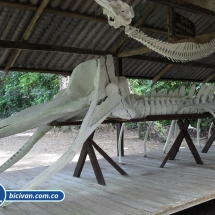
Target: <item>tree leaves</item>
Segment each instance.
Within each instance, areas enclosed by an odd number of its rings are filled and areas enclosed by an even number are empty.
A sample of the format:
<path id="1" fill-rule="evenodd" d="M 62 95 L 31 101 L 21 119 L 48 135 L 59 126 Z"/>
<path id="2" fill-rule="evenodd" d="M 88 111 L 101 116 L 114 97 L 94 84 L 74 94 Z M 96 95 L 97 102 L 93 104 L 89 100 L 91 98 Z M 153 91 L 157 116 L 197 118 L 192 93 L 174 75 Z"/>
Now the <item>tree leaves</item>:
<path id="1" fill-rule="evenodd" d="M 0 104 L 0 117 L 7 117 L 16 112 L 18 112 L 28 107 L 51 100 L 55 94 L 59 91 L 59 76 L 52 74 L 32 73 L 12 72 L 4 78 L 0 77 L 0 97 L 1 95 Z"/>

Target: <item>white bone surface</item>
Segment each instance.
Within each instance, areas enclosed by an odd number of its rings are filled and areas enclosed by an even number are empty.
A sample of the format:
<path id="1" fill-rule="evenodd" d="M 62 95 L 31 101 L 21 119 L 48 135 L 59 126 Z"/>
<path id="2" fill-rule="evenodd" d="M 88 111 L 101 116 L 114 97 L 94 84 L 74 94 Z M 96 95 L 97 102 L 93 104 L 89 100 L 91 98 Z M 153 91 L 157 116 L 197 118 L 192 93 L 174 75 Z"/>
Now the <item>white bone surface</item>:
<path id="1" fill-rule="evenodd" d="M 103 14 L 107 16 L 109 25 L 115 27 L 113 28 L 118 28 L 122 26 L 124 27 L 125 34 L 134 39 L 138 41 L 152 50 L 162 55 L 167 58 L 177 62 L 184 62 L 188 61 L 197 60 L 208 56 L 215 51 L 215 40 L 210 40 L 212 41 L 202 44 L 197 44 L 192 42 L 174 43 L 170 43 L 158 40 L 150 37 L 139 29 L 132 26 L 130 24 L 134 15 L 133 8 L 121 0 L 95 0 L 103 9 Z"/>

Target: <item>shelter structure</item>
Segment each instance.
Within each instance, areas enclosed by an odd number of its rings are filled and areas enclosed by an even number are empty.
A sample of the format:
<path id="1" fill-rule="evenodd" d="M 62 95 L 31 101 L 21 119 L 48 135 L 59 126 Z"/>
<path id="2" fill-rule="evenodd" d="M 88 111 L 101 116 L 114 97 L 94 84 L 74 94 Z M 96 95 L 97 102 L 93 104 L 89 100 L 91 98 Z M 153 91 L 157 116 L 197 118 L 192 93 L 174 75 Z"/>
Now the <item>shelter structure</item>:
<path id="1" fill-rule="evenodd" d="M 160 80 L 175 80 L 207 82 L 215 80 L 215 76 L 214 53 L 206 58 L 194 62 L 180 63 L 171 61 L 154 52 L 136 41 L 127 37 L 121 29 L 115 29 L 109 26 L 107 22 L 107 18 L 103 16 L 101 7 L 93 0 L 78 1 L 72 0 L 61 1 L 57 0 L 22 0 L 10 1 L 0 0 L 0 7 L 1 13 L 0 46 L 1 58 L 0 63 L 0 67 L 6 74 L 10 71 L 42 72 L 47 73 L 56 73 L 66 75 L 70 75 L 74 68 L 83 61 L 102 55 L 112 54 L 118 62 L 119 68 L 119 74 L 129 78 L 139 78 L 152 79 L 154 83 Z M 126 2 L 134 8 L 135 16 L 132 21 L 132 25 L 139 28 L 153 38 L 171 42 L 190 41 L 201 43 L 207 42 L 215 38 L 214 20 L 215 14 L 213 2 L 209 0 L 204 2 L 184 0 L 183 2 L 174 0 L 164 1 L 145 1 L 137 0 L 131 1 L 127 0 Z M 192 28 L 185 32 L 175 27 L 178 21 L 177 14 L 180 18 L 192 23 Z M 193 30 L 193 34 L 189 34 L 189 30 Z"/>
<path id="2" fill-rule="evenodd" d="M 153 84 L 160 80 L 171 80 L 194 81 L 205 83 L 215 81 L 215 73 L 214 54 L 199 60 L 190 62 L 183 63 L 170 61 L 137 41 L 127 37 L 121 29 L 114 29 L 108 23 L 106 18 L 102 14 L 102 9 L 97 3 L 92 0 L 85 0 L 81 1 L 69 0 L 64 1 L 56 0 L 30 0 L 8 1 L 0 0 L 0 20 L 1 24 L 0 33 L 0 51 L 1 55 L 0 64 L 0 68 L 6 75 L 11 71 L 50 73 L 61 74 L 65 76 L 70 75 L 75 67 L 82 62 L 103 55 L 111 54 L 115 58 L 116 70 L 118 76 L 124 76 L 128 78 L 132 78 L 151 79 Z M 147 1 L 135 0 L 131 1 L 127 0 L 126 3 L 130 4 L 134 9 L 135 16 L 132 22 L 132 26 L 136 27 L 147 33 L 150 37 L 171 43 L 186 42 L 207 43 L 215 38 L 214 26 L 215 20 L 215 4 L 210 0 L 204 2 L 185 0 L 181 1 L 173 0 L 151 0 Z M 188 134 L 182 134 L 180 140 L 175 145 L 171 154 L 167 155 L 166 159 L 162 165 L 163 166 L 169 158 L 175 158 L 177 152 L 184 137 L 186 138 Z M 191 150 L 198 164 L 203 164 L 196 149 Z M 181 132 L 187 128 L 189 123 L 184 126 L 181 123 Z M 76 175 L 80 176 L 80 173 L 83 167 L 83 160 L 81 166 Z M 195 146 L 191 141 L 187 141 L 190 148 Z M 150 208 L 147 212 L 154 212 Z"/>

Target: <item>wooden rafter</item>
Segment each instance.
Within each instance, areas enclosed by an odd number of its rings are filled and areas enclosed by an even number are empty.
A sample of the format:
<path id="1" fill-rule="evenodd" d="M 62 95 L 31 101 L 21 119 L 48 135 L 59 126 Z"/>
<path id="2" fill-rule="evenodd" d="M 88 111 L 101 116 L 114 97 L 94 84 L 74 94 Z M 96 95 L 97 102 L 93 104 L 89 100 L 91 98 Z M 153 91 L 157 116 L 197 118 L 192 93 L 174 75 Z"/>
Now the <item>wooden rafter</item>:
<path id="1" fill-rule="evenodd" d="M 97 50 L 93 50 L 93 52 L 92 53 L 92 49 L 87 49 L 72 47 L 63 46 L 47 45 L 34 43 L 20 42 L 12 41 L 0 40 L 0 48 L 25 50 L 38 51 L 58 52 L 63 53 L 79 54 L 90 55 L 98 56 L 99 55 L 106 55 L 110 54 L 114 56 L 115 57 L 117 57 L 114 52 L 109 51 Z M 215 65 L 213 64 L 200 63 L 195 61 L 193 62 L 179 63 L 181 62 L 172 62 L 172 61 L 167 59 L 167 58 L 156 57 L 141 55 L 143 56 L 132 56 L 126 57 L 124 58 L 136 60 L 143 61 L 155 62 L 165 64 L 177 64 L 183 66 L 187 66 L 203 68 L 215 69 Z"/>
<path id="2" fill-rule="evenodd" d="M 129 50 L 124 51 L 117 54 L 118 57 L 125 57 L 138 55 L 148 53 L 153 52 L 152 50 L 144 46 L 145 47 L 135 49 Z"/>
<path id="3" fill-rule="evenodd" d="M 157 74 L 152 80 L 152 85 L 153 85 L 159 81 L 161 77 L 167 73 L 174 65 L 172 64 L 170 64 L 168 65 Z"/>
<path id="4" fill-rule="evenodd" d="M 42 51 L 56 52 L 65 53 L 77 54 L 92 55 L 105 55 L 110 54 L 116 57 L 116 55 L 112 52 L 108 51 L 96 50 L 89 49 L 85 49 L 73 47 L 60 46 L 48 45 L 39 44 L 22 42 L 0 40 L 0 48 L 17 49 L 21 50 Z M 166 64 L 177 64 L 183 66 L 187 66 L 204 68 L 208 68 L 215 69 L 215 65 L 195 62 L 189 62 L 185 63 L 173 62 L 165 58 L 146 56 L 142 55 L 144 56 L 136 56 L 124 57 L 126 58 L 136 60 L 145 61 L 156 62 Z"/>
<path id="5" fill-rule="evenodd" d="M 175 34 L 175 32 L 173 26 L 174 20 L 173 22 L 174 18 L 174 9 L 172 7 L 168 7 L 167 16 L 168 33 L 168 39 Z M 164 75 L 171 70 L 174 66 L 174 64 L 170 64 L 168 65 L 159 72 L 156 75 L 152 80 L 152 85 L 153 85 L 159 81 L 162 77 Z"/>
<path id="6" fill-rule="evenodd" d="M 215 76 L 215 72 L 214 70 L 213 74 L 212 74 L 202 81 L 203 85 L 204 84 L 211 81 Z"/>
<path id="7" fill-rule="evenodd" d="M 44 10 L 48 4 L 50 0 L 43 0 L 40 6 L 36 12 L 34 16 L 29 24 L 26 29 L 21 39 L 20 38 L 20 42 L 26 41 L 29 37 L 33 31 L 34 28 L 36 23 L 41 16 Z M 10 68 L 11 67 L 12 67 L 20 53 L 20 50 L 17 49 L 13 51 L 8 61 L 4 70 L 5 74 L 7 74 Z"/>
<path id="8" fill-rule="evenodd" d="M 47 7 L 44 9 L 44 13 L 47 13 L 52 14 L 58 16 L 71 17 L 69 18 L 79 19 L 87 21 L 91 21 L 99 23 L 107 23 L 107 18 L 106 18 L 102 16 L 94 16 L 71 11 L 69 11 L 61 10 L 49 7 Z M 35 5 L 23 4 L 19 3 L 10 1 L 0 0 L 0 7 L 7 7 L 16 9 L 29 10 L 33 11 L 37 11 L 38 7 L 34 6 Z M 168 33 L 166 29 L 155 28 L 151 26 L 143 25 L 142 25 L 138 27 L 140 30 L 158 33 L 159 34 L 163 34 L 167 35 Z M 180 34 L 176 34 L 176 35 L 182 37 L 180 36 L 184 36 Z"/>
<path id="9" fill-rule="evenodd" d="M 189 11 L 201 14 L 205 16 L 209 16 L 213 18 L 215 18 L 215 2 L 212 0 L 175 0 L 147 0 L 150 1 L 162 4 L 176 8 L 178 8 Z"/>
<path id="10" fill-rule="evenodd" d="M 61 46 L 49 45 L 33 43 L 21 42 L 12 41 L 0 40 L 0 48 L 16 49 L 21 50 L 41 51 L 57 52 L 64 53 L 78 54 L 93 55 L 105 55 L 109 54 L 114 55 L 114 53 L 109 51 L 95 50 L 92 51 L 92 49 L 86 49 L 73 47 Z"/>
<path id="11" fill-rule="evenodd" d="M 172 36 L 171 39 L 172 44 L 173 42 L 176 43 L 187 42 L 202 43 L 206 43 L 210 41 L 215 39 L 215 32 L 212 32 L 210 33 L 199 35 L 194 38 L 186 38 L 186 39 L 175 36 Z"/>

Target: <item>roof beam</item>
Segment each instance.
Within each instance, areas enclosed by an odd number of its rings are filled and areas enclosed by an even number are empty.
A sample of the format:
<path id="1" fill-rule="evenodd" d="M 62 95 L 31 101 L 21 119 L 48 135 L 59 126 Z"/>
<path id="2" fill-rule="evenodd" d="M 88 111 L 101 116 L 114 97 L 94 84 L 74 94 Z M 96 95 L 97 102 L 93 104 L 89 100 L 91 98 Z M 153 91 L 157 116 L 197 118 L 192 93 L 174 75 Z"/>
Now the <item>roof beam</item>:
<path id="1" fill-rule="evenodd" d="M 191 37 L 184 39 L 186 38 L 180 38 L 176 36 L 171 36 L 171 42 L 177 43 L 186 42 L 202 43 L 206 43 L 214 39 L 215 39 L 215 32 L 212 32 L 210 33 L 199 35 L 194 38 L 189 38 Z"/>
<path id="2" fill-rule="evenodd" d="M 10 41 L 0 40 L 0 48 L 25 50 L 38 51 L 61 52 L 59 53 L 61 53 L 82 54 L 96 56 L 101 55 L 105 55 L 110 54 L 116 57 L 115 53 L 110 51 L 97 50 L 87 49 L 72 47 L 61 46 L 49 45 L 40 44 L 23 42 Z M 184 63 L 174 62 L 166 58 L 156 57 L 147 56 L 141 55 L 143 56 L 135 56 L 125 57 L 125 59 L 137 60 L 144 61 L 154 62 L 166 64 L 171 64 L 185 66 L 198 67 L 202 68 L 215 69 L 215 65 L 195 62 L 188 62 Z"/>
<path id="3" fill-rule="evenodd" d="M 107 18 L 100 16 L 93 16 L 85 14 L 83 14 L 71 11 L 61 10 L 49 7 L 47 7 L 44 9 L 44 13 L 49 13 L 54 15 L 67 17 L 71 17 L 75 19 L 79 19 L 87 21 L 91 21 L 99 23 L 108 23 L 107 20 Z M 29 10 L 33 11 L 37 11 L 38 7 L 33 5 L 19 3 L 10 1 L 0 0 L 0 7 L 7 7 L 16 9 Z M 167 35 L 168 34 L 167 30 L 163 29 L 155 28 L 150 26 L 142 25 L 138 27 L 140 30 L 153 32 Z M 181 36 L 183 36 L 184 35 L 178 34 L 176 35 Z"/>
<path id="4" fill-rule="evenodd" d="M 145 47 L 135 49 L 129 50 L 124 51 L 117 54 L 117 57 L 125 57 L 137 55 L 148 53 L 150 53 L 154 51 L 150 49 L 144 46 Z"/>
<path id="5" fill-rule="evenodd" d="M 67 17 L 71 17 L 76 19 L 80 19 L 88 21 L 92 21 L 102 23 L 107 23 L 107 19 L 104 17 L 97 17 L 89 15 L 78 13 L 70 11 L 55 9 L 50 7 L 46 7 L 44 10 L 44 13 L 50 13 L 56 15 Z M 33 5 L 25 4 L 14 2 L 2 0 L 0 0 L 0 7 L 7 7 L 17 9 L 28 10 L 35 11 L 35 13 L 38 9 L 38 7 Z"/>
<path id="6" fill-rule="evenodd" d="M 43 0 L 40 6 L 36 12 L 34 16 L 28 25 L 21 39 L 20 38 L 20 42 L 26 41 L 29 37 L 33 31 L 34 27 L 35 27 L 36 23 L 41 16 L 44 10 L 48 4 L 50 0 Z M 8 61 L 4 70 L 5 74 L 7 74 L 10 67 L 12 67 L 20 53 L 20 50 L 17 49 L 13 51 Z"/>
<path id="7" fill-rule="evenodd" d="M 213 18 L 215 18 L 215 2 L 212 0 L 203 0 L 205 1 L 197 0 L 160 0 L 147 0 L 150 1 L 162 4 L 173 7 L 178 8 L 189 11 L 201 14 L 205 16 L 209 16 Z"/>
<path id="8" fill-rule="evenodd" d="M 41 51 L 57 52 L 64 53 L 78 54 L 95 55 L 105 55 L 109 54 L 114 55 L 114 53 L 109 51 L 96 50 L 79 48 L 73 47 L 60 46 L 50 45 L 41 44 L 31 43 L 16 41 L 12 41 L 0 40 L 0 48 L 16 49 L 21 50 Z"/>
<path id="9" fill-rule="evenodd" d="M 152 80 L 152 85 L 153 85 L 159 81 L 163 75 L 165 75 L 174 65 L 175 64 L 170 64 L 168 65 L 157 74 Z"/>

